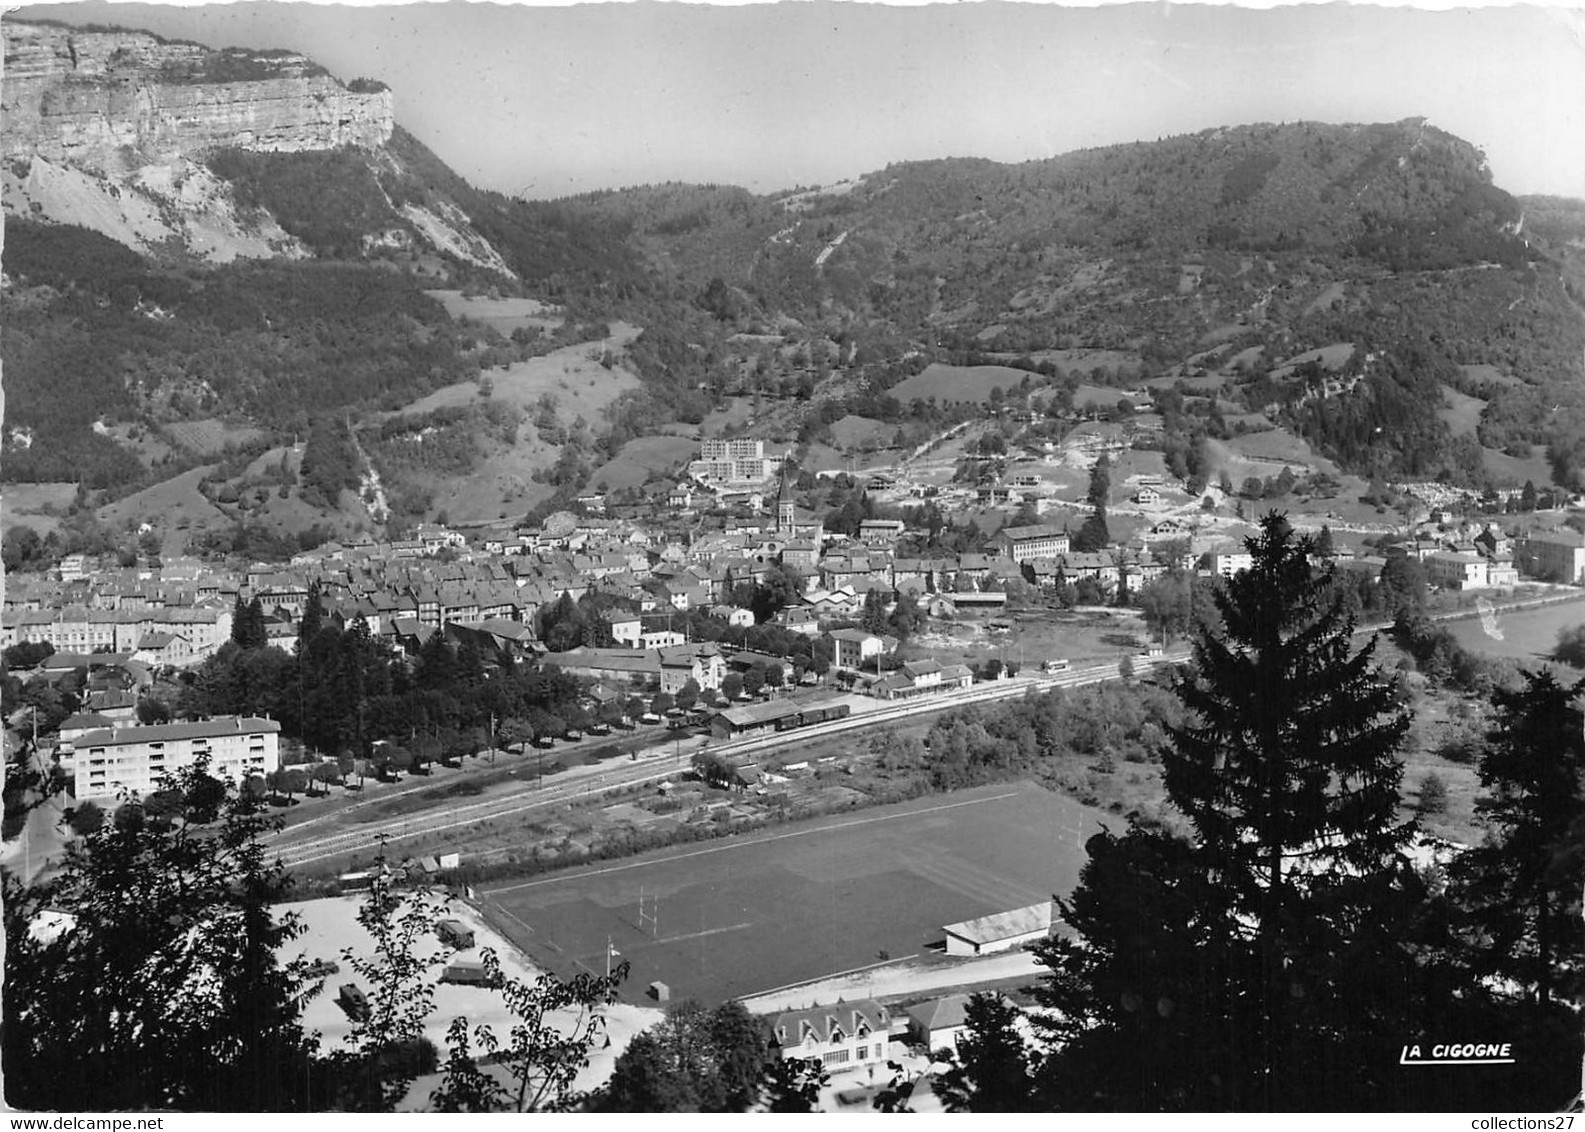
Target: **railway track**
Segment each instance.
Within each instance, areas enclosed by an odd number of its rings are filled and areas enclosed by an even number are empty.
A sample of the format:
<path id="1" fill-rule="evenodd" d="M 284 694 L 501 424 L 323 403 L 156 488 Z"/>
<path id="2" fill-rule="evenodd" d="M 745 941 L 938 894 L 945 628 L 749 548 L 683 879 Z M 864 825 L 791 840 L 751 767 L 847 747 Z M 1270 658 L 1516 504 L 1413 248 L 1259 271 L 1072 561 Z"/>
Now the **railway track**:
<path id="1" fill-rule="evenodd" d="M 663 753 L 576 778 L 524 789 L 508 795 L 371 822 L 354 829 L 302 838 L 303 826 L 286 829 L 271 839 L 285 866 L 294 867 L 374 849 L 382 840 L 391 843 L 461 829 L 675 777 L 684 768 Z M 707 744 L 712 753 L 732 759 L 957 708 L 1020 697 L 1034 690 L 1079 686 L 1120 678 L 1117 665 L 1107 665 L 1062 673 L 1020 677 L 974 687 L 964 692 L 908 701 L 793 730 Z M 1160 657 L 1135 659 L 1135 672 L 1142 675 L 1154 664 L 1175 662 L 1188 656 L 1184 649 Z"/>
<path id="2" fill-rule="evenodd" d="M 395 842 L 461 829 L 675 777 L 683 769 L 678 759 L 652 754 L 637 761 L 607 764 L 597 771 L 533 788 L 525 784 L 520 791 L 490 799 L 433 808 L 422 812 L 363 823 L 358 828 L 320 834 L 313 829 L 332 821 L 344 821 L 359 809 L 379 805 L 401 795 L 429 788 L 428 784 L 369 800 L 279 832 L 270 842 L 289 868 L 374 849 L 382 841 Z M 1056 687 L 1076 687 L 1120 678 L 1118 666 L 1110 663 L 1053 674 L 1040 673 L 979 685 L 966 691 L 900 702 L 794 730 L 706 744 L 713 754 L 744 760 L 784 747 L 974 704 L 990 703 Z M 1135 675 L 1143 675 L 1156 665 L 1181 662 L 1189 657 L 1189 649 L 1181 646 L 1158 658 L 1133 657 Z M 1528 599 L 1496 607 L 1497 612 L 1578 599 L 1578 594 L 1562 594 Z M 1437 621 L 1475 614 L 1460 610 L 1432 615 Z M 1360 625 L 1355 635 L 1380 632 L 1389 625 Z"/>

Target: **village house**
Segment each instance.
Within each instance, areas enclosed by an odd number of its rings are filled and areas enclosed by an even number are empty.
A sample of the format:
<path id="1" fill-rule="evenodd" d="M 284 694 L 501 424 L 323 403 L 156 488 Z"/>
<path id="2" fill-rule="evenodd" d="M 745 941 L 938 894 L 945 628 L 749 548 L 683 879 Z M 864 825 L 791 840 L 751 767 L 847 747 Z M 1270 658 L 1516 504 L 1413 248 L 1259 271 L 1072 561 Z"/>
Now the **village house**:
<path id="1" fill-rule="evenodd" d="M 778 612 L 771 623 L 791 631 L 808 636 L 817 635 L 820 631 L 820 614 L 809 606 L 789 606 Z"/>
<path id="2" fill-rule="evenodd" d="M 1097 552 L 1075 552 L 1064 555 L 1060 561 L 1061 572 L 1069 584 L 1076 584 L 1086 578 L 1093 581 L 1107 591 L 1114 590 L 1119 583 L 1120 571 L 1117 562 L 1109 555 Z"/>
<path id="3" fill-rule="evenodd" d="M 866 519 L 860 522 L 858 536 L 861 543 L 879 547 L 891 546 L 901 537 L 905 529 L 905 524 L 902 520 Z"/>
<path id="4" fill-rule="evenodd" d="M 926 1049 L 932 1053 L 945 1049 L 956 1052 L 960 1038 L 967 1032 L 967 1009 L 971 995 L 964 993 L 958 993 L 918 1004 L 907 1011 L 907 1037 L 910 1044 Z M 1011 1005 L 1011 1001 L 1004 996 L 998 996 L 1004 1004 Z"/>
<path id="5" fill-rule="evenodd" d="M 1473 540 L 1481 553 L 1490 558 L 1511 560 L 1514 549 L 1513 541 L 1495 524 L 1488 524 Z"/>
<path id="6" fill-rule="evenodd" d="M 729 605 L 715 605 L 709 611 L 710 615 L 719 619 L 724 620 L 733 628 L 745 628 L 752 627 L 755 622 L 754 615 L 751 610 Z"/>
<path id="7" fill-rule="evenodd" d="M 834 667 L 859 670 L 865 663 L 876 660 L 885 650 L 883 638 L 858 628 L 831 630 L 826 636 L 832 643 L 834 650 Z"/>
<path id="8" fill-rule="evenodd" d="M 659 650 L 662 691 L 675 695 L 691 679 L 703 690 L 718 691 L 727 673 L 726 662 L 719 648 L 712 642 L 693 645 L 687 644 Z"/>
<path id="9" fill-rule="evenodd" d="M 1488 588 L 1488 561 L 1473 553 L 1440 552 L 1427 556 L 1424 560 L 1427 582 L 1445 589 L 1457 591 Z"/>
<path id="10" fill-rule="evenodd" d="M 639 614 L 617 609 L 608 609 L 600 612 L 600 616 L 606 621 L 612 637 L 618 645 L 633 648 L 643 647 L 641 643 L 641 619 Z"/>
<path id="11" fill-rule="evenodd" d="M 783 1013 L 775 1017 L 772 1027 L 783 1058 L 812 1059 L 820 1061 L 829 1073 L 885 1063 L 889 1038 L 890 1018 L 886 1008 L 873 1000 L 864 1000 Z"/>

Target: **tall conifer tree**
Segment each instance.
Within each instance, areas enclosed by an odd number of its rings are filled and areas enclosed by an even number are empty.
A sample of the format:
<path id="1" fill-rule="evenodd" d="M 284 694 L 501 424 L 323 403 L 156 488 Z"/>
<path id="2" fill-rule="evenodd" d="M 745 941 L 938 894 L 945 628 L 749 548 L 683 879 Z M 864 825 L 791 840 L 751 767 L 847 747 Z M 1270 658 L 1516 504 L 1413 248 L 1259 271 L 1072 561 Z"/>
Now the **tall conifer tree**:
<path id="1" fill-rule="evenodd" d="M 1526 673 L 1523 688 L 1495 693 L 1496 718 L 1478 774 L 1487 793 L 1476 803 L 1476 813 L 1489 830 L 1485 842 L 1461 855 L 1454 868 L 1454 877 L 1475 929 L 1475 967 L 1481 975 L 1500 975 L 1544 1005 L 1559 991 L 1578 993 L 1582 962 L 1578 928 L 1582 849 L 1576 830 L 1585 809 L 1585 717 L 1579 702 L 1585 682 L 1565 686 L 1545 671 Z"/>
<path id="2" fill-rule="evenodd" d="M 1330 567 L 1314 568 L 1314 540 L 1296 537 L 1281 515 L 1271 514 L 1248 544 L 1253 564 L 1216 592 L 1217 614 L 1199 629 L 1192 672 L 1177 688 L 1189 715 L 1164 752 L 1167 795 L 1190 824 L 1190 837 L 1140 828 L 1094 839 L 1080 888 L 1062 906 L 1063 918 L 1085 937 L 1083 946 L 1056 939 L 1040 949 L 1052 974 L 1040 997 L 1069 1019 L 1053 1028 L 1068 1045 L 1042 1075 L 1059 1103 L 1078 1106 L 1280 1109 L 1390 1104 L 1389 1059 L 1359 1042 L 1361 1030 L 1403 1029 L 1424 1003 L 1409 942 L 1421 930 L 1425 893 L 1402 851 L 1413 828 L 1397 819 L 1402 768 L 1396 754 L 1410 721 L 1391 684 L 1372 664 L 1372 647 L 1354 650 L 1351 618 L 1341 606 Z"/>
<path id="3" fill-rule="evenodd" d="M 1194 648 L 1196 676 L 1179 687 L 1190 721 L 1174 734 L 1163 775 L 1170 798 L 1192 823 L 1198 851 L 1214 877 L 1230 931 L 1253 933 L 1260 962 L 1255 1067 L 1268 1100 L 1280 1105 L 1286 1086 L 1279 1078 L 1290 1061 L 1297 999 L 1316 992 L 1306 953 L 1315 948 L 1343 950 L 1351 918 L 1346 906 L 1362 896 L 1360 879 L 1388 876 L 1399 869 L 1412 826 L 1397 820 L 1403 764 L 1395 756 L 1410 724 L 1409 714 L 1373 662 L 1373 645 L 1354 651 L 1352 619 L 1340 603 L 1329 566 L 1316 570 L 1314 539 L 1295 536 L 1284 517 L 1273 511 L 1262 520 L 1259 535 L 1246 542 L 1254 560 L 1215 596 L 1222 629 L 1201 635 Z"/>

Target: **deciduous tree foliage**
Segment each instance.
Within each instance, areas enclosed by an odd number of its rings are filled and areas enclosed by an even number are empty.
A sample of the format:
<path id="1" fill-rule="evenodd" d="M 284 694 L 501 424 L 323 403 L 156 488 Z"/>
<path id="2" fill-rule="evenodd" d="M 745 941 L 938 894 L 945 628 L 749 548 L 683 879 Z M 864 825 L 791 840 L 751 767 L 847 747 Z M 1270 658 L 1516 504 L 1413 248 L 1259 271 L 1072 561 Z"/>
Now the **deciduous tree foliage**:
<path id="1" fill-rule="evenodd" d="M 708 1011 L 695 1002 L 686 1001 L 673 1006 L 665 1020 L 634 1038 L 618 1060 L 609 1085 L 590 1103 L 593 1110 L 611 1112 L 743 1112 L 759 1098 L 772 1068 L 779 1059 L 767 1022 L 733 1001 Z"/>
<path id="2" fill-rule="evenodd" d="M 606 1029 L 604 1010 L 613 1004 L 630 967 L 624 960 L 607 975 L 579 974 L 565 982 L 548 973 L 528 982 L 506 974 L 493 948 L 481 951 L 487 987 L 501 997 L 514 1022 L 503 1039 L 490 1024 L 479 1024 L 470 1032 L 466 1018 L 455 1019 L 448 1032 L 448 1053 L 441 1084 L 430 1097 L 437 1110 L 449 1112 L 536 1112 L 568 1110 L 585 1100 L 573 1087 L 577 1075 L 588 1066 L 590 1054 Z M 500 1070 L 494 1074 L 483 1068 L 486 1059 Z"/>
<path id="3" fill-rule="evenodd" d="M 179 808 L 175 821 L 154 821 L 135 808 L 69 847 L 61 873 L 31 888 L 5 875 L 6 975 L 3 1036 L 6 1100 L 24 1109 L 171 1109 L 195 1111 L 284 1111 L 309 1109 L 321 1103 L 311 1044 L 302 1029 L 298 999 L 310 985 L 303 962 L 281 963 L 277 950 L 301 932 L 297 920 L 274 907 L 288 890 L 280 865 L 267 862 L 261 838 L 273 825 L 255 803 L 230 793 L 200 762 L 173 781 Z M 71 920 L 52 932 L 41 930 L 44 911 L 65 912 Z"/>

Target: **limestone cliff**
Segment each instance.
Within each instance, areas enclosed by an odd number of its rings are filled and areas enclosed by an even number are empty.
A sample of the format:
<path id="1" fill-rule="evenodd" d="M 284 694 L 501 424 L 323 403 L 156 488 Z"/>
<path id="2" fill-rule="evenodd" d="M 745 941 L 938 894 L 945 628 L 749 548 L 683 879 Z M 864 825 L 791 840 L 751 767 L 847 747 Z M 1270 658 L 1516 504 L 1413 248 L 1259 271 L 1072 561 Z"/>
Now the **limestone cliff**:
<path id="1" fill-rule="evenodd" d="M 152 35 L 130 31 L 99 31 L 6 21 L 3 26 L 5 57 L 0 137 L 6 162 L 36 158 L 114 176 L 179 156 L 192 157 L 221 146 L 279 152 L 325 149 L 346 145 L 377 147 L 389 140 L 394 126 L 392 98 L 385 89 L 351 90 L 300 54 L 235 50 L 217 51 L 193 44 L 165 42 Z"/>

